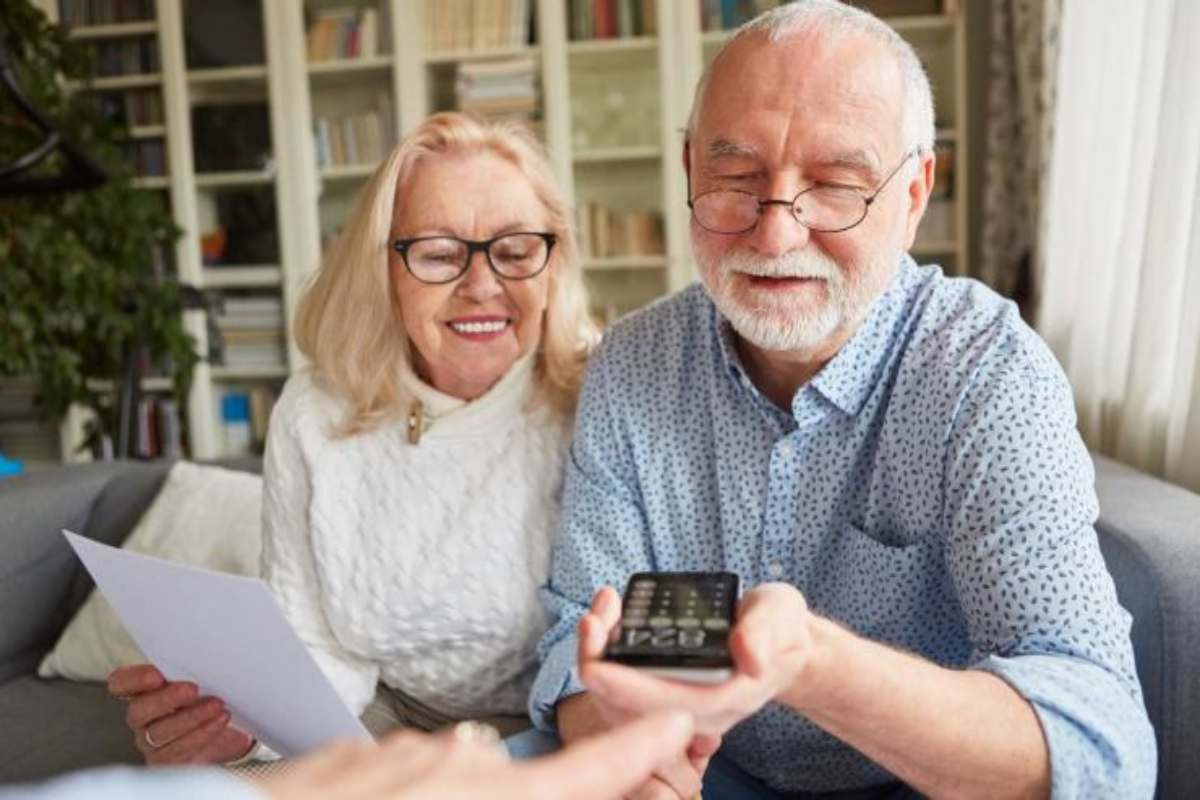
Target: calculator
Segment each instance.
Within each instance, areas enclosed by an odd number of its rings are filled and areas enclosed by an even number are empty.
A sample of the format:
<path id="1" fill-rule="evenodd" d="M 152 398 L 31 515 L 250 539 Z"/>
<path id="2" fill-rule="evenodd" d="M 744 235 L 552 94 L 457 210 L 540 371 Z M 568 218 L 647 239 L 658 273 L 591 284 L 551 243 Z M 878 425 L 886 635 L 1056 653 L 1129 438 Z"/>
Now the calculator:
<path id="1" fill-rule="evenodd" d="M 665 677 L 700 683 L 718 683 L 732 677 L 734 667 L 728 647 L 728 636 L 733 625 L 740 584 L 738 575 L 728 572 L 638 572 L 630 578 L 624 594 L 621 623 L 605 650 L 604 659 Z"/>

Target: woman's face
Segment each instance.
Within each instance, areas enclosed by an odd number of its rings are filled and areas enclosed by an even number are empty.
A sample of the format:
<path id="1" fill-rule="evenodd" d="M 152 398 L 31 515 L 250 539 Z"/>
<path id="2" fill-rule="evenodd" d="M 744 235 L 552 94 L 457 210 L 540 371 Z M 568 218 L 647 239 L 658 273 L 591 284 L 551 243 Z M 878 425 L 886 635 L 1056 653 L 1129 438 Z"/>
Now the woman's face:
<path id="1" fill-rule="evenodd" d="M 502 279 L 490 268 L 485 253 L 473 253 L 467 271 L 455 281 L 437 285 L 420 282 L 406 268 L 400 254 L 390 249 L 391 281 L 413 349 L 414 365 L 419 376 L 443 393 L 467 400 L 479 397 L 495 384 L 519 358 L 533 351 L 539 345 L 552 272 L 556 268 L 557 250 L 553 249 L 546 269 L 531 279 L 515 280 Z M 547 232 L 547 212 L 519 168 L 493 153 L 425 157 L 398 188 L 391 240 L 433 236 L 451 236 L 474 241 L 488 240 L 508 232 Z"/>

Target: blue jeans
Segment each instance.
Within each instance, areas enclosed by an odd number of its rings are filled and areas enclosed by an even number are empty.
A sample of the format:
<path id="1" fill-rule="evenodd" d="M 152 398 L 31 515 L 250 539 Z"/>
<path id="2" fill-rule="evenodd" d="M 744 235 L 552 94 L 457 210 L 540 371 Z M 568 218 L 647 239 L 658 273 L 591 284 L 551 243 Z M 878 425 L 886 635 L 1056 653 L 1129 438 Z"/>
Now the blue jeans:
<path id="1" fill-rule="evenodd" d="M 747 773 L 718 751 L 711 761 L 704 776 L 702 793 L 704 800 L 802 800 L 826 798 L 830 800 L 897 800 L 920 796 L 899 784 L 891 784 L 866 790 L 827 793 L 785 792 L 776 791 L 757 778 Z M 513 760 L 527 759 L 554 752 L 562 746 L 558 736 L 532 729 L 507 738 L 504 742 Z"/>

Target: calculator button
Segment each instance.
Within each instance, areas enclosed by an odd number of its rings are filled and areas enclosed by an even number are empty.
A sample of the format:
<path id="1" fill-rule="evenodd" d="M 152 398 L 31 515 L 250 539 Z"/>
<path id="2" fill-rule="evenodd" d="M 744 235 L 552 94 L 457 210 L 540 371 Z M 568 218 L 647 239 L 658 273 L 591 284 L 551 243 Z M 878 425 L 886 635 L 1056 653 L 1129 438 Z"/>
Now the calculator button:
<path id="1" fill-rule="evenodd" d="M 703 627 L 708 630 L 713 631 L 727 631 L 729 626 L 726 620 L 719 618 L 708 618 L 703 621 Z"/>
<path id="2" fill-rule="evenodd" d="M 662 628 L 671 627 L 672 623 L 672 618 L 665 616 L 655 616 L 649 618 L 649 626 L 652 628 Z"/>
<path id="3" fill-rule="evenodd" d="M 700 621 L 698 618 L 690 616 L 676 618 L 676 627 L 683 629 L 697 629 L 700 625 Z"/>
<path id="4" fill-rule="evenodd" d="M 634 582 L 633 588 L 637 590 L 647 590 L 652 591 L 657 585 L 655 581 L 647 579 L 641 579 Z"/>
<path id="5" fill-rule="evenodd" d="M 623 625 L 632 628 L 644 627 L 647 621 L 647 617 L 643 614 L 626 614 L 623 618 Z"/>

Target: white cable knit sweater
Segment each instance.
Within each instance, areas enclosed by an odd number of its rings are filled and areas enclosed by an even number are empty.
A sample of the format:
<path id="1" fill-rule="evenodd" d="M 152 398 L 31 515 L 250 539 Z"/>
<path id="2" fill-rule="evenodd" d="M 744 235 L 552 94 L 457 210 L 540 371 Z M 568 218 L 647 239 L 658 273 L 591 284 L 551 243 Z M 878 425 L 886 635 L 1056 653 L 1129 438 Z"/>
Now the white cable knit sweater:
<path id="1" fill-rule="evenodd" d="M 542 405 L 530 411 L 534 382 L 532 357 L 521 360 L 489 393 L 470 404 L 441 394 L 407 373 L 405 389 L 423 402 L 429 426 L 417 445 L 409 444 L 403 420 L 346 439 L 331 436 L 331 426 L 345 418 L 345 406 L 304 372 L 289 379 L 271 418 L 264 468 L 264 576 L 297 631 L 348 706 L 359 715 L 372 700 L 378 680 L 452 717 L 523 713 L 536 666 L 535 645 L 549 623 L 536 594 L 547 576 L 570 422 Z"/>

